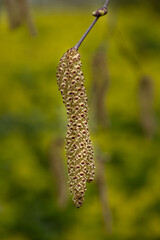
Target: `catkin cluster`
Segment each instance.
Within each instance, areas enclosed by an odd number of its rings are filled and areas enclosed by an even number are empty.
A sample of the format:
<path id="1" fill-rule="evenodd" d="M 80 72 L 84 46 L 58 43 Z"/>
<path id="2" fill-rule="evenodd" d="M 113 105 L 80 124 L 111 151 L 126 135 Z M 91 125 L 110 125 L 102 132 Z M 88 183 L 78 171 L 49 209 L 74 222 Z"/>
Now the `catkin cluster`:
<path id="1" fill-rule="evenodd" d="M 61 93 L 63 98 L 63 102 L 65 105 L 67 110 L 68 126 L 66 138 L 66 153 L 68 162 L 68 166 L 69 184 L 70 191 L 73 197 L 73 201 L 76 207 L 80 207 L 83 202 L 86 189 L 86 182 L 90 182 L 93 180 L 95 173 L 95 166 L 93 160 L 93 150 L 89 134 L 88 125 L 88 110 L 86 90 L 84 86 L 84 77 L 81 68 L 81 62 L 79 54 L 75 48 L 71 48 L 63 55 L 58 66 L 57 71 L 57 78 L 59 89 Z"/>

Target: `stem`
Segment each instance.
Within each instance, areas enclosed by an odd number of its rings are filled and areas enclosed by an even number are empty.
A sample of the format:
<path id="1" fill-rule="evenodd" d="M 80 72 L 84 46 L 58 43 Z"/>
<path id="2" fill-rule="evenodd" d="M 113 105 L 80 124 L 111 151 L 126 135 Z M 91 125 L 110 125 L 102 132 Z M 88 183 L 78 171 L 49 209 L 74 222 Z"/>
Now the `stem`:
<path id="1" fill-rule="evenodd" d="M 82 37 L 74 47 L 77 51 L 78 50 L 80 46 L 88 34 L 95 24 L 99 18 L 101 16 L 97 16 L 91 24 L 87 30 Z M 110 0 L 106 0 L 105 4 L 102 6 L 105 8 L 107 8 L 108 5 Z"/>
<path id="2" fill-rule="evenodd" d="M 106 0 L 106 1 L 103 7 L 107 8 L 108 4 L 109 4 L 110 0 Z"/>
<path id="3" fill-rule="evenodd" d="M 86 37 L 97 21 L 99 17 L 96 17 L 85 33 L 79 41 L 74 47 L 77 51 L 78 50 L 83 41 Z"/>

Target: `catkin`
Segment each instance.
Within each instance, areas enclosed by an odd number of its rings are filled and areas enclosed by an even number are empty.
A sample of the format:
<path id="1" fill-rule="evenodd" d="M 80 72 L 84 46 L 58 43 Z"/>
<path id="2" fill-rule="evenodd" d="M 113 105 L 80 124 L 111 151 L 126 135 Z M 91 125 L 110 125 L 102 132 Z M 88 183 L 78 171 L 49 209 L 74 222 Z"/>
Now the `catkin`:
<path id="1" fill-rule="evenodd" d="M 73 197 L 73 201 L 76 207 L 80 207 L 83 203 L 86 189 L 86 182 L 90 182 L 94 179 L 95 171 L 94 172 L 95 166 L 93 160 L 93 149 L 91 143 L 88 127 L 88 110 L 86 90 L 84 86 L 84 77 L 81 68 L 81 62 L 79 54 L 75 48 L 71 48 L 63 55 L 58 66 L 57 71 L 57 80 L 59 87 L 61 93 L 63 98 L 63 102 L 65 105 L 67 110 L 68 126 L 66 137 L 66 152 L 68 168 L 69 181 L 69 185 L 70 191 Z"/>

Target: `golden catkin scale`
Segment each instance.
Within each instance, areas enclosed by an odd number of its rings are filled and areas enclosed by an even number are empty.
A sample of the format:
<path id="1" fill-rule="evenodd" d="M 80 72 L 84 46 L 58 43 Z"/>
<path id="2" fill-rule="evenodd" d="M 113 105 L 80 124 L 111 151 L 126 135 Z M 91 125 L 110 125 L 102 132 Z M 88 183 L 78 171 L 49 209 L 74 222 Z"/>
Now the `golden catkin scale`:
<path id="1" fill-rule="evenodd" d="M 81 68 L 81 62 L 79 54 L 75 48 L 71 48 L 63 55 L 58 66 L 57 71 L 57 80 L 59 87 L 61 93 L 63 98 L 63 102 L 65 105 L 67 110 L 68 126 L 66 138 L 66 153 L 68 161 L 68 165 L 69 185 L 70 191 L 73 197 L 73 201 L 76 207 L 80 207 L 83 203 L 86 189 L 86 182 L 90 182 L 94 179 L 95 171 L 94 173 L 95 166 L 93 160 L 93 150 L 89 134 L 88 125 L 88 110 L 86 90 L 84 86 L 84 77 Z"/>

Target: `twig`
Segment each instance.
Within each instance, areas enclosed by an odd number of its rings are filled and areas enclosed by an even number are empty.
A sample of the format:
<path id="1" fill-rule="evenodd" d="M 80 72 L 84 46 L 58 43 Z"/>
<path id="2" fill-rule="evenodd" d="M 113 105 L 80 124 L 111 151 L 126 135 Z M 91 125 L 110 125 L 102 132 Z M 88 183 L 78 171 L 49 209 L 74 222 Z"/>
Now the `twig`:
<path id="1" fill-rule="evenodd" d="M 106 0 L 106 1 L 102 8 L 100 8 L 95 11 L 94 11 L 92 15 L 96 17 L 95 19 L 84 34 L 77 44 L 73 47 L 77 50 L 78 50 L 80 46 L 88 34 L 95 24 L 99 18 L 100 17 L 105 15 L 105 13 L 106 15 L 108 11 L 107 8 L 108 5 L 110 0 Z"/>
<path id="2" fill-rule="evenodd" d="M 110 0 L 106 0 L 106 1 L 103 7 L 107 8 L 108 4 L 109 4 Z"/>

